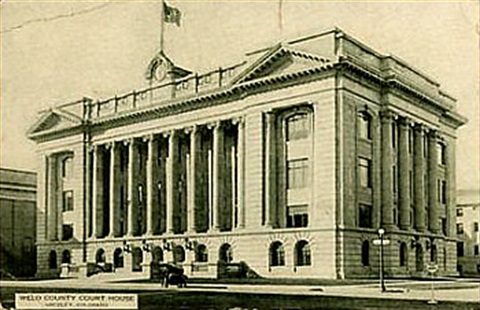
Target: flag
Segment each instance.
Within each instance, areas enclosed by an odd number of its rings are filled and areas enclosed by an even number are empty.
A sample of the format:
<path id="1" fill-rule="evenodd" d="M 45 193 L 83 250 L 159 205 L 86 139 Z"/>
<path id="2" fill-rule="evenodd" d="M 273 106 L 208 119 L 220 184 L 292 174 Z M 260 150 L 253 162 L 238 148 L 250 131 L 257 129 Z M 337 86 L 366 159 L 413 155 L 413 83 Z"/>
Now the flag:
<path id="1" fill-rule="evenodd" d="M 164 3 L 164 22 L 167 23 L 174 23 L 178 26 L 180 26 L 181 13 L 179 9 L 169 6 L 165 1 Z"/>

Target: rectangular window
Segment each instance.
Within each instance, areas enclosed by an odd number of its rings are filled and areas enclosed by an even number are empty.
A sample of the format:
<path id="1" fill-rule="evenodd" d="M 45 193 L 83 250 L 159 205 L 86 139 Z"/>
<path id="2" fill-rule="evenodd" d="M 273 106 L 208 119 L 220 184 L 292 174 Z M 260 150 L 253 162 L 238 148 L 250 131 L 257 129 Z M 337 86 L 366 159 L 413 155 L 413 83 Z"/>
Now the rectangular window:
<path id="1" fill-rule="evenodd" d="M 74 206 L 73 205 L 73 191 L 69 190 L 70 191 L 64 191 L 63 194 L 63 200 L 62 211 L 65 212 L 69 211 L 73 211 Z"/>
<path id="2" fill-rule="evenodd" d="M 369 116 L 363 113 L 361 114 L 360 114 L 358 118 L 359 122 L 359 134 L 360 138 L 368 140 L 371 140 L 371 120 Z"/>
<path id="3" fill-rule="evenodd" d="M 437 160 L 439 165 L 445 165 L 446 163 L 446 148 L 444 144 L 442 143 L 438 143 L 437 146 L 437 154 L 438 158 Z"/>
<path id="4" fill-rule="evenodd" d="M 479 230 L 479 223 L 478 222 L 474 222 L 474 232 L 478 232 Z"/>
<path id="5" fill-rule="evenodd" d="M 308 138 L 309 134 L 309 127 L 308 114 L 297 114 L 287 119 L 286 134 L 286 140 L 289 141 L 303 139 Z"/>
<path id="6" fill-rule="evenodd" d="M 463 257 L 464 255 L 464 243 L 462 242 L 457 242 L 457 257 Z"/>
<path id="7" fill-rule="evenodd" d="M 394 122 L 392 122 L 391 132 L 392 134 L 392 138 L 391 136 L 392 142 L 392 147 L 395 148 L 396 148 L 397 142 L 397 124 Z"/>
<path id="8" fill-rule="evenodd" d="M 296 189 L 303 188 L 307 187 L 308 183 L 308 159 L 304 158 L 304 159 L 289 160 L 287 163 L 287 189 Z"/>
<path id="9" fill-rule="evenodd" d="M 479 255 L 479 245 L 474 245 L 474 255 L 477 256 Z"/>
<path id="10" fill-rule="evenodd" d="M 457 234 L 463 234 L 464 232 L 464 228 L 463 223 L 458 223 L 456 224 Z"/>
<path id="11" fill-rule="evenodd" d="M 69 240 L 73 238 L 73 225 L 71 224 L 67 225 L 62 225 L 62 240 L 65 241 Z"/>
<path id="12" fill-rule="evenodd" d="M 372 187 L 371 168 L 371 161 L 368 159 L 363 158 L 359 158 L 359 167 L 360 185 L 363 187 L 370 188 Z"/>
<path id="13" fill-rule="evenodd" d="M 447 235 L 447 223 L 446 218 L 441 218 L 441 224 L 443 235 Z"/>
<path id="14" fill-rule="evenodd" d="M 71 177 L 72 173 L 72 157 L 70 156 L 68 157 L 66 157 L 62 160 L 61 165 L 62 178 L 64 178 L 68 179 Z"/>
<path id="15" fill-rule="evenodd" d="M 414 196 L 414 181 L 413 172 L 411 169 L 409 172 L 409 180 L 410 182 L 409 181 L 410 188 L 409 186 L 410 197 L 413 198 Z"/>
<path id="16" fill-rule="evenodd" d="M 296 206 L 288 206 L 287 209 L 287 228 L 291 228 L 306 227 L 308 226 L 308 205 L 300 205 Z"/>
<path id="17" fill-rule="evenodd" d="M 396 166 L 394 166 L 396 165 L 392 166 L 392 184 L 393 192 L 396 193 L 397 191 L 397 177 Z"/>
<path id="18" fill-rule="evenodd" d="M 447 182 L 446 180 L 442 180 L 441 185 L 441 202 L 442 204 L 446 204 L 447 202 Z"/>
<path id="19" fill-rule="evenodd" d="M 360 204 L 359 209 L 359 226 L 363 228 L 372 228 L 372 206 L 368 205 Z"/>
<path id="20" fill-rule="evenodd" d="M 463 209 L 461 208 L 457 208 L 456 211 L 456 216 L 458 217 L 462 217 L 463 215 Z"/>

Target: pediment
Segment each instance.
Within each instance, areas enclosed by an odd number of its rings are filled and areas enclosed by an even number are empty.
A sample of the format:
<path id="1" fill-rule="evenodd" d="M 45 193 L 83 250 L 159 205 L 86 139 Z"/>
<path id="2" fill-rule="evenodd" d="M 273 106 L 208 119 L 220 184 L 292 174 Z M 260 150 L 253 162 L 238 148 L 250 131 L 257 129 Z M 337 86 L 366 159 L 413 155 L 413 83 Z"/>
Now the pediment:
<path id="1" fill-rule="evenodd" d="M 67 112 L 56 109 L 52 109 L 42 114 L 35 124 L 32 126 L 28 132 L 28 135 L 32 137 L 44 133 L 48 133 L 76 127 L 82 124 L 82 119 L 77 116 Z"/>
<path id="2" fill-rule="evenodd" d="M 254 61 L 234 79 L 232 80 L 232 84 L 239 84 L 245 82 L 251 81 L 269 76 L 274 76 L 297 72 L 303 71 L 313 67 L 317 67 L 329 62 L 331 62 L 326 58 L 290 48 L 289 46 L 279 45 L 268 50 Z"/>

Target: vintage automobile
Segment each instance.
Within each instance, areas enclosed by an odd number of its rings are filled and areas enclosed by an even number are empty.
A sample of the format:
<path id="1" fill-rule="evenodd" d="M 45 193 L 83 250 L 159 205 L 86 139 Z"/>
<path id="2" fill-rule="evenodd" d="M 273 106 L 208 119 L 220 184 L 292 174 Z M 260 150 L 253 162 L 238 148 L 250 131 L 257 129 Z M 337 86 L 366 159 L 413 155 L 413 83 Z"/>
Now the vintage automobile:
<path id="1" fill-rule="evenodd" d="M 172 263 L 163 263 L 153 267 L 156 269 L 156 276 L 155 278 L 159 279 L 161 284 L 165 287 L 167 287 L 171 284 L 172 285 L 177 285 L 178 288 L 186 287 L 188 278 L 184 273 L 184 269 L 180 266 L 176 265 Z"/>

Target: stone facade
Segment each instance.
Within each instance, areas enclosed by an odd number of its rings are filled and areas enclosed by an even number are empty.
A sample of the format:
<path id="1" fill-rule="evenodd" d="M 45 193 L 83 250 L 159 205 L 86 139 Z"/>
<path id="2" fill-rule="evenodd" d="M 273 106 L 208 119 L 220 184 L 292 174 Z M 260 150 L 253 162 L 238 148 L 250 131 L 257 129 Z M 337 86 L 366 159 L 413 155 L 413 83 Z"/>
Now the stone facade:
<path id="1" fill-rule="evenodd" d="M 36 173 L 29 171 L 23 171 L 14 169 L 0 168 L 0 244 L 1 248 L 0 257 L 0 273 L 8 278 L 10 275 L 16 277 L 30 277 L 34 276 L 36 271 L 35 232 L 36 223 L 35 219 L 36 213 Z"/>
<path id="2" fill-rule="evenodd" d="M 337 29 L 295 40 L 247 54 L 246 62 L 203 74 L 193 74 L 176 66 L 161 51 L 149 66 L 149 88 L 100 102 L 88 98 L 44 111 L 29 133 L 30 138 L 38 142 L 40 169 L 38 186 L 39 226 L 37 231 L 39 274 L 77 275 L 95 265 L 126 276 L 148 275 L 151 262 L 172 261 L 183 266 L 190 277 L 216 277 L 223 267 L 243 262 L 256 273 L 266 277 L 332 278 L 378 277 L 378 247 L 372 244 L 381 226 L 392 243 L 385 247 L 385 270 L 389 276 L 420 276 L 431 259 L 440 265 L 441 274 L 456 274 L 455 236 L 453 232 L 455 203 L 455 132 L 466 120 L 455 112 L 457 101 L 438 88 L 438 83 L 395 57 L 379 54 Z"/>

